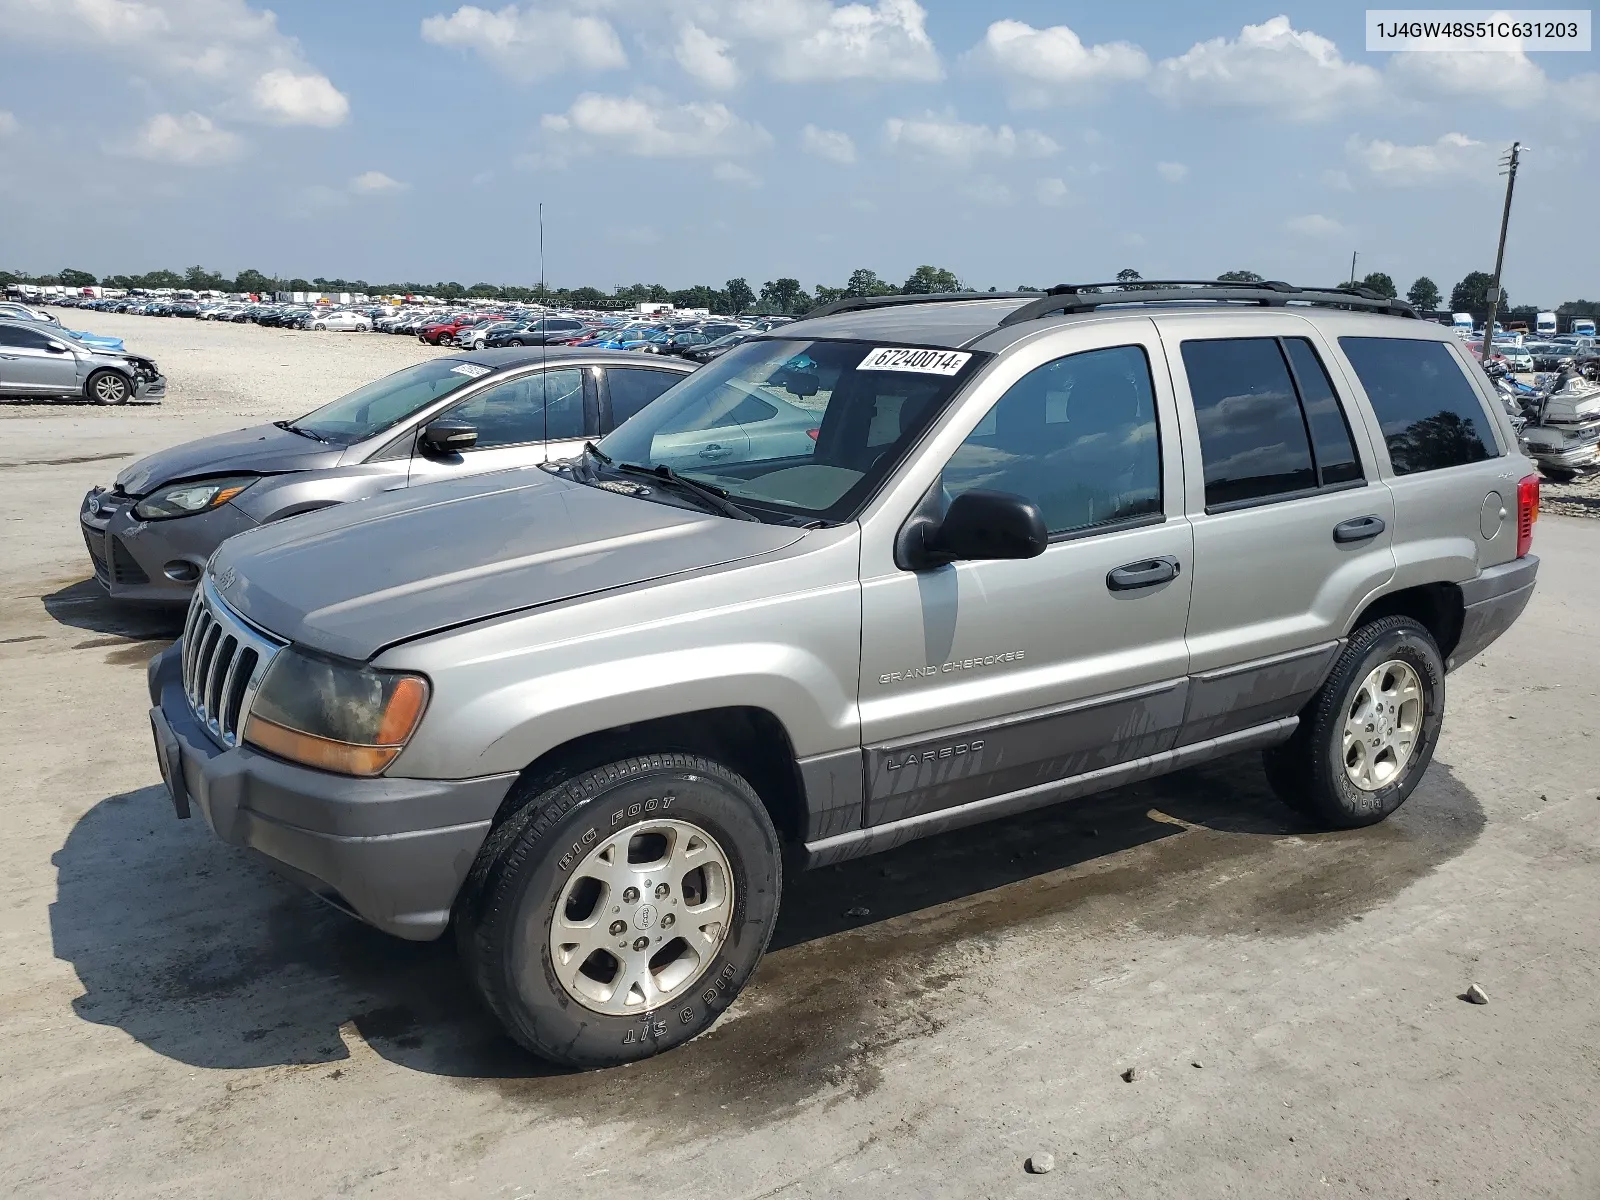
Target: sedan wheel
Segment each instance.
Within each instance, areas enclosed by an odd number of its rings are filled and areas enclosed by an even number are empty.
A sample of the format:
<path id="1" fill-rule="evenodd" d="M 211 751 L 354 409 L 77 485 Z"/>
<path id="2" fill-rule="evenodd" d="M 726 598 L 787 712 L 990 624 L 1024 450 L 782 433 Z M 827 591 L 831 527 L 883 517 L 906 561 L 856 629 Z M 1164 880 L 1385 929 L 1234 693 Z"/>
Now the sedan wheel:
<path id="1" fill-rule="evenodd" d="M 126 377 L 114 370 L 102 370 L 94 374 L 88 382 L 87 391 L 90 399 L 100 405 L 119 405 L 126 402 L 132 394 L 132 388 Z"/>

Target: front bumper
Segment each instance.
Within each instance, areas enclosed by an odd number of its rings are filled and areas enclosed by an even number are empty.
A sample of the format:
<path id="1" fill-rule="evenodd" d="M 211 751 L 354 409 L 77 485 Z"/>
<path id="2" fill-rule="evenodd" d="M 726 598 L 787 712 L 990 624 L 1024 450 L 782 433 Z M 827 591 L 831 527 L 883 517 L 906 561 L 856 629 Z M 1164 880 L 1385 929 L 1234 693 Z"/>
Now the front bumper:
<path id="1" fill-rule="evenodd" d="M 1531 598 L 1535 585 L 1539 559 L 1531 554 L 1508 563 L 1485 569 L 1475 578 L 1460 584 L 1464 605 L 1463 622 L 1460 637 L 1447 662 L 1447 669 L 1453 670 L 1477 655 L 1501 636 L 1520 615 Z"/>
<path id="2" fill-rule="evenodd" d="M 1543 467 L 1570 470 L 1580 470 L 1600 466 L 1600 442 L 1590 442 L 1566 448 L 1556 449 L 1524 442 L 1525 452 Z"/>
<path id="3" fill-rule="evenodd" d="M 254 527 L 258 524 L 240 509 L 228 503 L 207 512 L 165 521 L 142 521 L 133 516 L 134 498 L 96 488 L 86 494 L 78 518 L 96 578 L 114 599 L 186 604 L 211 554 L 224 539 Z"/>
<path id="4" fill-rule="evenodd" d="M 181 641 L 152 660 L 149 669 L 150 715 L 158 760 L 180 818 L 196 808 L 221 841 L 259 851 L 278 872 L 385 932 L 410 940 L 432 940 L 444 933 L 456 895 L 516 774 L 453 781 L 339 776 L 285 762 L 243 745 L 226 751 L 210 739 L 190 710 L 181 684 Z"/>

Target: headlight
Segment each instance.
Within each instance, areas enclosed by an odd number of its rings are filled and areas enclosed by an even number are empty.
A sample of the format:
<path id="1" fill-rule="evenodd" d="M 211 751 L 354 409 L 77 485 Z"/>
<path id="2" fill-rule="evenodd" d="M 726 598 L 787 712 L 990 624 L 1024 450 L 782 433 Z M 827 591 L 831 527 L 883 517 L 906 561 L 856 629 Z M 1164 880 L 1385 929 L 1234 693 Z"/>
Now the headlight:
<path id="1" fill-rule="evenodd" d="M 256 476 L 241 476 L 180 483 L 159 489 L 142 499 L 134 506 L 133 515 L 139 520 L 160 520 L 186 516 L 216 508 L 232 499 L 256 482 Z"/>
<path id="2" fill-rule="evenodd" d="M 278 756 L 323 770 L 355 776 L 377 776 L 398 756 L 419 723 L 430 695 L 425 677 L 336 662 L 287 648 L 276 657 L 257 695 L 243 735 L 246 742 Z"/>

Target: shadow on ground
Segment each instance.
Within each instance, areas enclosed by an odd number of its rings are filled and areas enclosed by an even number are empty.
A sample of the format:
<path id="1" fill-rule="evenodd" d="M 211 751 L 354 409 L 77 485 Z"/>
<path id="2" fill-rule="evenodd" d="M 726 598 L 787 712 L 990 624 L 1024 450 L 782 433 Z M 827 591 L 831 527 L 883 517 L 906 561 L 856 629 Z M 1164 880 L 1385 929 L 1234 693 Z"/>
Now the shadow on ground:
<path id="1" fill-rule="evenodd" d="M 615 1071 L 573 1076 L 548 1068 L 506 1040 L 466 987 L 447 940 L 425 946 L 391 939 L 320 905 L 241 852 L 218 843 L 199 820 L 176 822 L 163 789 L 154 787 L 105 799 L 84 815 L 56 855 L 58 893 L 50 915 L 55 955 L 73 965 L 85 991 L 73 1005 L 83 1019 L 117 1027 L 163 1056 L 202 1068 L 238 1068 L 339 1062 L 362 1040 L 393 1063 L 500 1091 L 519 1102 L 602 1118 L 618 1109 L 674 1113 L 672 1120 L 726 1119 L 731 1104 L 747 1127 L 828 1090 L 844 1095 L 872 1090 L 884 1049 L 942 1028 L 951 989 L 1032 929 L 1079 939 L 1131 925 L 1151 935 L 1294 937 L 1360 918 L 1474 843 L 1485 822 L 1478 801 L 1438 764 L 1398 815 L 1372 830 L 1312 833 L 1271 798 L 1256 759 L 1241 758 L 905 846 L 883 855 L 790 877 L 772 950 L 736 1009 L 709 1033 L 670 1054 Z"/>
<path id="2" fill-rule="evenodd" d="M 181 634 L 187 609 L 177 605 L 135 604 L 124 601 L 113 601 L 93 578 L 69 584 L 41 597 L 44 608 L 50 617 L 60 624 L 85 631 L 139 641 L 171 641 Z"/>

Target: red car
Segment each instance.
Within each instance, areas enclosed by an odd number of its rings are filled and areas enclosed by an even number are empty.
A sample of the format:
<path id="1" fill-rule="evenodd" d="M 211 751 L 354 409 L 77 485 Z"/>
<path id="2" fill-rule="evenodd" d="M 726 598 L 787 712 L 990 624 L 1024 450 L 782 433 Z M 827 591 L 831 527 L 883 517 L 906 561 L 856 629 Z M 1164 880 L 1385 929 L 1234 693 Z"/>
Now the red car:
<path id="1" fill-rule="evenodd" d="M 504 320 L 503 314 L 457 314 L 423 326 L 418 331 L 419 340 L 430 345 L 442 345 L 452 343 L 460 329 L 474 326 L 482 322 Z"/>

